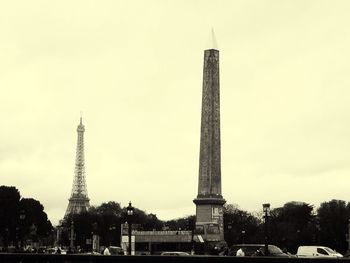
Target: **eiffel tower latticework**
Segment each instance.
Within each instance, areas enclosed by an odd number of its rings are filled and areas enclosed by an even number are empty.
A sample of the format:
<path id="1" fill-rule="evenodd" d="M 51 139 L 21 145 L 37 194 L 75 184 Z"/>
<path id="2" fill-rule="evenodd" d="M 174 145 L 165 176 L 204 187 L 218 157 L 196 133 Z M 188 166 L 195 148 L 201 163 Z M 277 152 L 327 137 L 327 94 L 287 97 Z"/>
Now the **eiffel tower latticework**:
<path id="1" fill-rule="evenodd" d="M 84 146 L 84 136 L 85 128 L 82 122 L 82 116 L 80 119 L 80 123 L 77 128 L 78 135 L 76 152 L 75 169 L 74 177 L 71 195 L 69 199 L 69 203 L 64 218 L 66 218 L 71 214 L 77 214 L 88 209 L 90 205 L 87 190 L 86 184 L 85 169 Z"/>

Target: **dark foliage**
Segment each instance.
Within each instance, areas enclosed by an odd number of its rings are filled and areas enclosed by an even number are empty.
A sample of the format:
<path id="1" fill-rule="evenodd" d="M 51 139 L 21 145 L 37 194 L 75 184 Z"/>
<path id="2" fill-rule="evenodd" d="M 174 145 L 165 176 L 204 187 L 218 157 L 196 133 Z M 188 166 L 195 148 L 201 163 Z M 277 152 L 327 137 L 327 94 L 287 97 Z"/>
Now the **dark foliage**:
<path id="1" fill-rule="evenodd" d="M 186 230 L 190 231 L 194 230 L 195 218 L 194 214 L 183 218 L 179 218 L 170 220 L 164 222 L 164 226 L 166 230 L 170 230 L 174 231 L 179 230 Z"/>
<path id="2" fill-rule="evenodd" d="M 261 222 L 258 218 L 251 214 L 246 211 L 239 209 L 237 206 L 230 204 L 224 206 L 224 219 L 225 239 L 228 244 L 229 245 L 241 243 L 257 243 L 260 239 L 259 226 Z"/>
<path id="3" fill-rule="evenodd" d="M 350 214 L 350 205 L 344 201 L 340 200 L 330 200 L 332 201 L 322 203 L 317 211 L 318 221 L 317 227 L 319 231 L 319 242 L 336 250 L 344 253 L 347 248 L 346 234 L 348 231 L 348 221 Z"/>
<path id="4" fill-rule="evenodd" d="M 15 187 L 4 186 L 0 186 L 0 239 L 5 248 L 9 245 L 25 245 L 29 241 L 42 241 L 46 239 L 51 235 L 52 227 L 42 204 L 37 200 L 30 198 L 21 198 L 20 193 Z"/>
<path id="5" fill-rule="evenodd" d="M 109 201 L 111 202 L 104 203 L 96 207 L 91 207 L 88 211 L 69 217 L 63 222 L 62 227 L 63 232 L 61 242 L 68 247 L 69 243 L 69 232 L 71 228 L 71 222 L 74 221 L 75 245 L 87 251 L 91 249 L 91 244 L 86 241 L 96 234 L 100 236 L 100 245 L 105 246 L 112 245 L 119 246 L 120 244 L 121 224 L 127 222 L 126 207 L 122 208 L 119 203 Z M 163 223 L 157 218 L 155 214 L 147 214 L 142 210 L 135 208 L 134 211 L 133 222 L 134 228 L 141 230 L 151 230 L 155 229 L 158 230 L 162 229 Z"/>
<path id="6" fill-rule="evenodd" d="M 316 240 L 315 239 L 316 228 L 315 227 L 315 217 L 312 212 L 313 212 L 313 206 L 306 203 L 300 202 L 288 202 L 283 207 L 277 208 L 272 210 L 269 219 L 270 239 L 272 244 L 278 244 L 282 248 L 284 248 L 293 253 L 296 253 L 298 246 L 303 245 L 310 245 L 315 244 Z"/>

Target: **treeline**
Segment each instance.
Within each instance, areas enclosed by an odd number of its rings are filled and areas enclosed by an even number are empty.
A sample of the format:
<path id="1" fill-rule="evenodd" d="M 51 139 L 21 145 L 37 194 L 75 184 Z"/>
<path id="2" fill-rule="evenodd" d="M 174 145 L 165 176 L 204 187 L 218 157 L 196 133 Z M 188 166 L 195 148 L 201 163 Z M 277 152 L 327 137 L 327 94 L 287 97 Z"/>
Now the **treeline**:
<path id="1" fill-rule="evenodd" d="M 330 200 L 332 201 L 322 203 L 319 208 L 315 210 L 313 205 L 302 202 L 290 202 L 281 207 L 275 208 L 271 210 L 268 220 L 268 232 L 270 243 L 274 244 L 291 252 L 296 253 L 297 247 L 301 245 L 310 245 L 315 244 L 328 246 L 335 249 L 340 252 L 346 252 L 348 245 L 347 241 L 348 221 L 350 217 L 350 204 L 340 200 Z M 75 216 L 67 221 L 65 227 L 69 229 L 69 222 L 73 219 L 76 226 L 76 242 L 83 247 L 86 239 L 90 237 L 92 233 L 99 234 L 101 245 L 120 244 L 121 224 L 126 222 L 126 207 L 121 207 L 119 203 L 113 202 L 108 202 L 96 207 L 92 207 L 89 211 Z M 253 214 L 241 209 L 235 205 L 229 204 L 224 206 L 224 221 L 225 239 L 228 245 L 240 243 L 263 243 L 265 234 L 264 227 L 263 212 Z M 166 221 L 159 220 L 155 214 L 147 214 L 145 211 L 135 208 L 133 222 L 139 230 L 194 230 L 195 215 Z M 68 233 L 64 239 L 68 245 Z"/>
<path id="2" fill-rule="evenodd" d="M 289 202 L 281 207 L 271 209 L 268 219 L 269 239 L 271 243 L 294 253 L 299 245 L 325 245 L 344 253 L 348 247 L 347 239 L 348 227 L 348 221 L 350 217 L 350 204 L 341 200 L 333 200 L 323 203 L 316 209 L 310 204 L 302 202 Z M 37 200 L 30 198 L 21 198 L 19 191 L 14 187 L 0 186 L 0 245 L 5 246 L 9 244 L 18 246 L 27 241 L 36 242 L 42 245 L 53 245 L 57 236 L 45 212 L 42 204 Z M 74 223 L 75 245 L 87 250 L 91 249 L 91 243 L 87 241 L 95 234 L 100 236 L 100 245 L 119 245 L 121 236 L 121 224 L 127 222 L 126 207 L 121 207 L 119 203 L 111 201 L 97 206 L 93 206 L 86 212 L 69 217 L 58 227 L 61 233 L 59 242 L 63 245 L 68 246 L 70 241 L 69 236 L 72 220 Z M 227 204 L 224 208 L 224 221 L 225 239 L 228 245 L 240 243 L 264 243 L 264 224 L 262 211 L 258 213 L 251 213 L 241 209 L 237 205 Z M 191 215 L 186 217 L 165 221 L 158 219 L 155 214 L 148 213 L 138 208 L 134 209 L 133 224 L 140 230 L 194 230 L 195 216 Z"/>
<path id="3" fill-rule="evenodd" d="M 272 209 L 268 218 L 268 234 L 270 242 L 295 254 L 299 245 L 322 245 L 330 247 L 340 252 L 345 253 L 348 248 L 347 238 L 348 230 L 348 221 L 350 217 L 350 204 L 340 200 L 332 200 L 330 201 L 321 203 L 320 208 L 314 209 L 313 205 L 302 202 L 288 202 L 282 207 Z M 225 205 L 224 217 L 225 239 L 229 245 L 237 243 L 263 243 L 265 234 L 264 229 L 263 213 L 255 214 L 249 213 L 233 205 Z"/>
<path id="4" fill-rule="evenodd" d="M 70 235 L 71 222 L 74 222 L 75 244 L 84 250 L 87 250 L 91 249 L 91 244 L 87 244 L 86 240 L 91 239 L 94 234 L 100 236 L 100 245 L 103 246 L 113 245 L 120 246 L 121 230 L 121 225 L 127 222 L 127 214 L 126 207 L 121 207 L 119 203 L 111 201 L 109 202 L 103 203 L 99 206 L 92 206 L 88 211 L 75 215 L 71 215 L 62 222 L 61 229 L 62 234 L 60 242 L 64 245 L 68 247 Z M 149 214 L 137 208 L 134 208 L 133 223 L 134 225 L 138 225 L 138 229 L 143 230 L 162 230 L 164 222 L 158 219 L 156 215 L 151 213 Z"/>

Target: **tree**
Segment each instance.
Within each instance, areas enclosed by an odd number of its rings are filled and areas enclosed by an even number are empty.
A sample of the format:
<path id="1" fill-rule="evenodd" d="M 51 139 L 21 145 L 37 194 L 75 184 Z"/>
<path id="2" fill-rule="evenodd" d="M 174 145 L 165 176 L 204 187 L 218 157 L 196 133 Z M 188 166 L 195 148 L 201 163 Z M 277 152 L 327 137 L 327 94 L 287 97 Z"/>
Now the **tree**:
<path id="1" fill-rule="evenodd" d="M 112 201 L 103 203 L 95 209 L 98 216 L 97 224 L 98 223 L 99 234 L 101 235 L 101 245 L 115 245 L 120 243 L 120 232 L 121 218 L 122 210 L 120 204 Z"/>
<path id="2" fill-rule="evenodd" d="M 100 217 L 97 213 L 86 211 L 79 214 L 69 217 L 68 218 L 67 222 L 65 222 L 64 228 L 66 231 L 65 238 L 65 245 L 69 245 L 70 231 L 72 224 L 72 220 L 74 223 L 74 227 L 75 239 L 74 244 L 79 247 L 86 251 L 90 250 L 91 245 L 86 243 L 87 239 L 92 239 L 92 234 L 99 234 L 101 233 L 96 233 L 96 229 L 94 229 L 94 223 L 99 223 L 102 225 L 100 221 Z"/>
<path id="3" fill-rule="evenodd" d="M 119 203 L 114 202 L 110 201 L 110 202 L 103 203 L 99 206 L 95 207 L 93 206 L 87 211 L 77 214 L 69 215 L 63 223 L 63 240 L 62 240 L 65 245 L 68 245 L 69 243 L 71 224 L 72 220 L 74 223 L 75 241 L 75 245 L 85 250 L 91 250 L 91 245 L 86 243 L 87 239 L 91 239 L 93 234 L 98 234 L 100 237 L 100 244 L 104 246 L 120 244 L 120 235 L 121 215 L 122 211 Z"/>
<path id="4" fill-rule="evenodd" d="M 182 218 L 180 218 L 169 220 L 164 222 L 164 226 L 169 230 L 175 231 L 178 230 L 187 230 L 189 231 L 194 229 L 195 220 L 195 216 L 194 215 L 190 215 Z"/>
<path id="5" fill-rule="evenodd" d="M 7 246 L 9 242 L 13 242 L 16 241 L 18 234 L 18 229 L 19 209 L 20 193 L 15 187 L 11 186 L 0 186 L 0 233 L 3 239 L 3 243 Z"/>
<path id="6" fill-rule="evenodd" d="M 286 203 L 283 207 L 273 209 L 269 218 L 270 239 L 272 243 L 278 244 L 281 248 L 285 248 L 294 253 L 295 253 L 299 245 L 309 245 L 315 243 L 315 217 L 313 214 L 313 206 L 309 204 L 302 202 L 293 202 L 295 201 Z"/>
<path id="7" fill-rule="evenodd" d="M 92 207 L 88 210 L 91 212 L 93 212 L 99 214 L 105 214 L 105 215 L 109 214 L 113 215 L 120 216 L 122 212 L 122 209 L 119 203 L 112 201 L 108 201 L 110 202 L 102 203 L 100 206 L 96 207 Z"/>
<path id="8" fill-rule="evenodd" d="M 259 239 L 259 226 L 261 222 L 258 218 L 251 214 L 246 211 L 239 209 L 237 205 L 229 204 L 224 205 L 224 230 L 225 239 L 229 246 L 233 244 L 242 243 L 256 243 Z"/>
<path id="9" fill-rule="evenodd" d="M 337 250 L 344 253 L 347 248 L 346 236 L 348 224 L 348 220 L 350 213 L 350 203 L 346 204 L 346 202 L 341 200 L 334 200 L 322 203 L 321 204 L 317 211 L 318 224 L 319 232 L 319 240 L 321 244 L 328 246 Z"/>
<path id="10" fill-rule="evenodd" d="M 48 219 L 43 207 L 39 201 L 31 198 L 21 198 L 20 193 L 14 186 L 0 186 L 0 233 L 5 247 L 10 243 L 11 243 L 17 246 L 28 238 L 33 239 L 37 241 L 49 236 L 51 233 L 52 227 L 51 223 Z"/>
<path id="11" fill-rule="evenodd" d="M 74 222 L 74 231 L 76 236 L 75 245 L 87 250 L 92 248 L 86 244 L 86 239 L 91 239 L 92 234 L 98 234 L 100 237 L 100 243 L 102 246 L 115 245 L 119 245 L 120 243 L 121 224 L 127 222 L 126 207 L 121 208 L 120 204 L 112 201 L 103 203 L 99 206 L 95 207 L 91 207 L 88 211 L 75 215 L 68 216 L 63 224 L 63 243 L 68 246 L 69 242 L 69 232 L 72 219 Z M 157 218 L 156 214 L 147 214 L 143 211 L 137 208 L 134 209 L 133 223 L 134 227 L 138 226 L 140 229 L 147 230 L 162 230 L 163 222 Z"/>
<path id="12" fill-rule="evenodd" d="M 21 236 L 22 240 L 29 239 L 36 241 L 47 236 L 51 233 L 52 227 L 51 223 L 48 219 L 47 215 L 44 211 L 43 205 L 38 201 L 32 198 L 22 198 L 19 204 L 20 214 L 20 218 Z"/>
<path id="13" fill-rule="evenodd" d="M 138 225 L 140 229 L 147 231 L 156 230 L 161 230 L 163 227 L 163 221 L 159 220 L 155 214 L 148 214 L 144 211 L 137 208 L 134 208 L 134 212 L 132 220 L 133 220 L 132 224 Z M 127 215 L 126 208 L 125 206 L 122 210 L 121 217 L 121 222 L 127 222 Z"/>

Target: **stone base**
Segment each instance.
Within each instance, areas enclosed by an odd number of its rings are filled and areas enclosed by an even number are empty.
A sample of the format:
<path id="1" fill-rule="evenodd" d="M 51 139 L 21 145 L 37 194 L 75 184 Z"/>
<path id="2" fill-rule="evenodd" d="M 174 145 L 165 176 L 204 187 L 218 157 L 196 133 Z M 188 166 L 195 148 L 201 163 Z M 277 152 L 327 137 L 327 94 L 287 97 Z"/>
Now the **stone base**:
<path id="1" fill-rule="evenodd" d="M 209 197 L 205 198 L 198 197 L 192 201 L 196 204 L 196 224 L 207 224 L 209 223 L 218 224 L 220 230 L 219 239 L 220 240 L 224 240 L 223 214 L 223 206 L 226 202 L 226 200 L 222 198 L 215 198 Z"/>
<path id="2" fill-rule="evenodd" d="M 216 205 L 224 205 L 226 202 L 226 200 L 221 197 L 216 198 L 214 197 L 198 197 L 192 201 L 197 205 L 207 205 L 211 204 Z"/>

